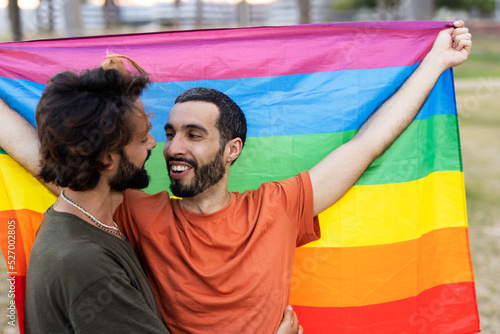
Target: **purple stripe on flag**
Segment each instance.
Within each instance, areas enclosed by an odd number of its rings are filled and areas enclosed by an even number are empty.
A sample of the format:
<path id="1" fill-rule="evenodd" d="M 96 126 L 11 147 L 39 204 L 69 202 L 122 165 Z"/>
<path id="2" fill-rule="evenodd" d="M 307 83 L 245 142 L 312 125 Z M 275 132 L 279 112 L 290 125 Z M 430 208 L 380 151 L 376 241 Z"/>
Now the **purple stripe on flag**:
<path id="1" fill-rule="evenodd" d="M 422 60 L 431 47 L 434 38 L 440 30 L 450 26 L 449 22 L 425 22 L 359 22 L 269 27 L 169 32 L 72 38 L 23 42 L 0 43 L 0 63 L 10 65 L 0 69 L 0 76 L 44 83 L 54 74 L 61 71 L 97 67 L 103 60 L 107 52 L 127 55 L 140 63 L 151 75 L 152 81 L 158 82 L 265 77 L 354 69 L 365 69 L 412 65 Z M 415 49 L 422 50 L 421 54 L 407 51 Z"/>

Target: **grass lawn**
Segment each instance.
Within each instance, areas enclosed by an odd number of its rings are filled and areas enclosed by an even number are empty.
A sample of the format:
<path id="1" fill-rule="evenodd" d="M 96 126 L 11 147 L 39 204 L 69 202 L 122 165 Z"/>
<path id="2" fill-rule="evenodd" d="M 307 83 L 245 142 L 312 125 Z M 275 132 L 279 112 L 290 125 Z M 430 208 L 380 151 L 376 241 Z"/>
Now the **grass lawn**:
<path id="1" fill-rule="evenodd" d="M 498 32 L 494 33 L 484 33 L 486 32 L 476 33 L 472 29 L 473 39 L 473 52 L 468 61 L 454 70 L 455 77 L 458 79 L 468 78 L 489 77 L 495 77 L 500 78 L 500 37 Z"/>
<path id="2" fill-rule="evenodd" d="M 500 91 L 500 85 L 483 91 L 479 78 L 476 84 L 462 89 L 457 81 L 457 103 L 459 107 L 459 120 L 468 211 L 470 244 L 476 283 L 477 298 L 481 321 L 481 327 L 484 333 L 500 333 L 500 286 L 497 281 L 500 276 L 500 241 L 500 179 L 500 115 L 499 111 Z"/>
<path id="3" fill-rule="evenodd" d="M 500 276 L 500 241 L 500 167 L 500 33 L 475 33 L 473 29 L 473 51 L 469 60 L 454 70 L 456 81 L 456 93 L 458 109 L 468 213 L 470 244 L 476 283 L 478 305 L 483 333 L 500 333 L 500 286 L 497 281 Z"/>

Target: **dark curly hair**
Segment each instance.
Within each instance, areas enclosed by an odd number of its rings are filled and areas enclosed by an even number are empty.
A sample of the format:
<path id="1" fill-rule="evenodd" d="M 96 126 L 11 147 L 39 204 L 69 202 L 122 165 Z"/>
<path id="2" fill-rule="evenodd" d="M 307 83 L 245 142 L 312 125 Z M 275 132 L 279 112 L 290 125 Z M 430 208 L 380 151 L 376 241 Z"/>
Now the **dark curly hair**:
<path id="1" fill-rule="evenodd" d="M 44 90 L 36 109 L 36 120 L 40 144 L 41 170 L 38 176 L 41 180 L 78 191 L 92 190 L 96 187 L 100 178 L 100 173 L 106 166 L 101 159 L 103 155 L 109 152 L 118 152 L 130 141 L 135 130 L 135 125 L 132 119 L 138 98 L 149 83 L 149 78 L 145 70 L 133 75 L 122 66 L 111 66 L 111 69 L 99 68 L 84 71 L 79 74 L 72 72 L 62 72 L 52 77 Z"/>
<path id="2" fill-rule="evenodd" d="M 219 116 L 216 122 L 216 126 L 220 134 L 220 143 L 221 147 L 225 146 L 228 141 L 235 138 L 241 138 L 243 147 L 245 143 L 247 130 L 247 125 L 245 115 L 239 106 L 229 97 L 225 94 L 215 89 L 201 87 L 197 87 L 185 91 L 176 98 L 175 103 L 182 103 L 192 101 L 210 102 L 217 106 L 219 112 Z"/>

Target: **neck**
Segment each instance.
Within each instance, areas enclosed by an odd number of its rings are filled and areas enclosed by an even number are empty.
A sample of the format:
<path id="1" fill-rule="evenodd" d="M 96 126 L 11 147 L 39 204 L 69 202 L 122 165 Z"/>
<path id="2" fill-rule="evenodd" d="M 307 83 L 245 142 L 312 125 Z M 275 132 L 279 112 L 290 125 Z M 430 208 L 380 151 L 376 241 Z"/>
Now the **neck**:
<path id="1" fill-rule="evenodd" d="M 123 195 L 122 193 L 115 193 L 110 191 L 109 186 L 104 186 L 100 183 L 96 188 L 86 191 L 75 191 L 68 188 L 63 192 L 67 197 L 85 210 L 105 225 L 114 226 L 113 221 L 113 215 L 116 209 L 122 201 Z M 86 221 L 91 222 L 91 219 L 83 212 L 72 205 L 61 199 L 59 199 L 54 206 L 54 209 L 61 212 L 65 212 L 73 214 L 81 218 Z"/>
<path id="2" fill-rule="evenodd" d="M 182 199 L 181 204 L 184 208 L 190 211 L 201 214 L 209 214 L 217 211 L 225 207 L 229 203 L 230 199 L 230 194 L 227 189 L 227 178 L 225 177 L 216 184 L 197 195 L 192 197 L 186 197 Z"/>

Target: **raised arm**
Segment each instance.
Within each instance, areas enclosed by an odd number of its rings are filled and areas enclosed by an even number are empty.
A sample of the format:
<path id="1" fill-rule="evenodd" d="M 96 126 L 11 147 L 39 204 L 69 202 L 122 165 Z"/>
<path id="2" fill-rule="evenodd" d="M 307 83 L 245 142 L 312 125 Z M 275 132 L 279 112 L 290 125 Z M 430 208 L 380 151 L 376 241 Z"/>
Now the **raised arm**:
<path id="1" fill-rule="evenodd" d="M 27 170 L 35 176 L 40 170 L 39 160 L 39 144 L 36 129 L 21 116 L 10 108 L 1 98 L 0 101 L 0 130 L 0 147 L 6 152 L 15 160 Z M 57 195 L 61 192 L 58 187 L 52 184 L 44 184 L 47 188 Z"/>
<path id="2" fill-rule="evenodd" d="M 472 46 L 471 36 L 463 21 L 455 21 L 454 27 L 440 32 L 435 41 L 432 49 L 417 69 L 396 93 L 381 106 L 363 125 L 353 139 L 333 151 L 310 170 L 310 175 L 313 188 L 314 206 L 314 215 L 318 214 L 339 200 L 354 184 L 370 164 L 389 147 L 410 124 L 421 108 L 441 74 L 448 68 L 461 64 L 468 58 Z"/>

